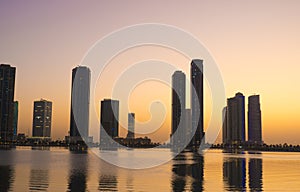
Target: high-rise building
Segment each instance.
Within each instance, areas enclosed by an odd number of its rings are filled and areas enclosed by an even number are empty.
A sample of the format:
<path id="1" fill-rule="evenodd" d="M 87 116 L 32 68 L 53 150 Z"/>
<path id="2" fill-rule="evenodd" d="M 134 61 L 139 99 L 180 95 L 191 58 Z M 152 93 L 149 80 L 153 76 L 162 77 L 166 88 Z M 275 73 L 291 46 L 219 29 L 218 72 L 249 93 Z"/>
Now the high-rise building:
<path id="1" fill-rule="evenodd" d="M 111 142 L 109 142 L 111 138 L 113 139 L 119 136 L 119 101 L 117 100 L 105 99 L 101 101 L 101 114 L 100 123 L 101 121 L 100 130 L 100 147 L 111 147 Z"/>
<path id="2" fill-rule="evenodd" d="M 13 112 L 14 110 L 13 126 L 13 140 L 16 140 L 17 139 L 18 129 L 18 101 L 14 101 L 14 107 Z"/>
<path id="3" fill-rule="evenodd" d="M 222 140 L 223 144 L 229 143 L 228 142 L 228 136 L 227 121 L 227 107 L 224 107 L 222 113 Z"/>
<path id="4" fill-rule="evenodd" d="M 195 136 L 194 134 L 192 145 L 197 148 L 200 146 L 201 142 L 205 142 L 203 138 L 204 138 L 203 119 L 203 60 L 198 59 L 194 59 L 191 63 L 191 74 L 190 72 L 191 78 L 191 99 L 192 119 L 192 128 L 195 132 Z"/>
<path id="5" fill-rule="evenodd" d="M 260 102 L 259 95 L 253 95 L 248 97 L 248 139 L 249 143 L 256 144 L 262 144 L 262 136 L 261 117 Z"/>
<path id="6" fill-rule="evenodd" d="M 186 134 L 185 132 L 186 137 L 185 141 L 189 144 L 187 145 L 190 146 L 192 141 L 192 129 L 191 125 L 192 121 L 192 116 L 191 109 L 185 109 L 185 126 Z"/>
<path id="7" fill-rule="evenodd" d="M 39 101 L 34 101 L 33 118 L 33 125 L 32 136 L 35 137 L 51 137 L 51 131 L 52 111 L 52 103 L 53 102 L 42 99 Z"/>
<path id="8" fill-rule="evenodd" d="M 186 133 L 187 133 L 185 125 L 185 115 L 186 89 L 186 78 L 185 74 L 181 71 L 175 71 L 173 75 L 172 76 L 172 125 L 171 123 L 172 129 L 172 135 L 171 133 L 172 138 L 171 142 L 172 148 L 173 150 L 177 150 L 182 149 L 186 143 L 185 141 L 186 137 Z"/>
<path id="9" fill-rule="evenodd" d="M 227 99 L 227 138 L 228 144 L 241 144 L 245 142 L 245 106 L 244 95 L 241 93 L 236 93 L 235 97 Z"/>
<path id="10" fill-rule="evenodd" d="M 89 68 L 84 66 L 78 66 L 72 70 L 72 86 L 71 101 L 70 124 L 70 141 L 73 142 L 82 141 L 83 138 L 86 142 L 88 140 L 89 128 L 89 113 L 90 91 L 90 79 L 91 73 Z"/>
<path id="11" fill-rule="evenodd" d="M 16 68 L 6 64 L 1 64 L 0 67 L 0 141 L 12 141 L 13 137 L 13 130 L 14 110 L 14 98 L 15 80 Z"/>
<path id="12" fill-rule="evenodd" d="M 135 113 L 128 113 L 128 131 L 127 138 L 130 139 L 134 139 L 135 137 Z"/>

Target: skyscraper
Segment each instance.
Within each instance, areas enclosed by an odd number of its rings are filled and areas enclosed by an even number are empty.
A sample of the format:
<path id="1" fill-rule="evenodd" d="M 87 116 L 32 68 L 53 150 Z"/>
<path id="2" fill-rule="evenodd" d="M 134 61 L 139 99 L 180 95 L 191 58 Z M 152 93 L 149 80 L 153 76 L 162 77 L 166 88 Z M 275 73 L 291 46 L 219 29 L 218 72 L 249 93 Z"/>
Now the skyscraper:
<path id="1" fill-rule="evenodd" d="M 101 115 L 100 122 L 101 122 L 100 129 L 100 143 L 101 147 L 111 147 L 111 142 L 110 138 L 115 138 L 119 136 L 119 129 L 118 131 L 119 125 L 119 101 L 117 100 L 105 99 L 101 101 Z"/>
<path id="2" fill-rule="evenodd" d="M 171 143 L 173 151 L 174 150 L 183 149 L 183 145 L 185 144 L 186 134 L 187 133 L 185 123 L 185 111 L 186 93 L 185 95 L 186 87 L 186 78 L 185 74 L 181 71 L 175 71 L 173 75 L 172 76 L 172 135 L 171 133 L 172 138 Z M 177 134 L 174 133 L 177 131 Z"/>
<path id="3" fill-rule="evenodd" d="M 185 141 L 189 144 L 187 145 L 190 146 L 192 141 L 192 129 L 191 125 L 192 121 L 192 116 L 191 109 L 185 109 L 185 126 L 186 134 L 185 132 L 186 137 Z"/>
<path id="4" fill-rule="evenodd" d="M 198 59 L 194 59 L 191 63 L 191 74 L 190 72 L 191 77 L 191 81 L 192 85 L 191 90 L 191 98 L 192 118 L 192 129 L 196 129 L 195 132 L 195 136 L 194 134 L 192 145 L 197 148 L 199 147 L 204 137 L 203 120 L 203 60 Z"/>
<path id="5" fill-rule="evenodd" d="M 53 102 L 42 99 L 39 101 L 34 101 L 33 118 L 33 125 L 32 136 L 35 137 L 51 137 L 51 131 L 52 111 L 52 103 Z"/>
<path id="6" fill-rule="evenodd" d="M 222 140 L 223 144 L 227 144 L 228 142 L 228 136 L 227 121 L 227 107 L 224 107 L 222 113 Z"/>
<path id="7" fill-rule="evenodd" d="M 13 137 L 13 133 L 14 105 L 14 98 L 15 80 L 16 68 L 6 64 L 1 64 L 0 67 L 0 141 L 12 141 Z"/>
<path id="8" fill-rule="evenodd" d="M 14 107 L 13 112 L 14 110 L 13 126 L 13 140 L 16 140 L 17 139 L 18 127 L 18 101 L 14 101 Z"/>
<path id="9" fill-rule="evenodd" d="M 91 73 L 89 68 L 84 66 L 78 66 L 72 70 L 72 85 L 71 102 L 70 125 L 70 141 L 73 142 L 82 141 L 83 138 L 86 142 L 88 140 L 89 124 L 89 111 L 90 89 L 90 75 Z"/>
<path id="10" fill-rule="evenodd" d="M 127 138 L 132 139 L 136 138 L 135 137 L 135 114 L 133 113 L 128 113 L 128 131 Z"/>
<path id="11" fill-rule="evenodd" d="M 260 102 L 259 95 L 253 95 L 248 97 L 248 139 L 249 143 L 256 144 L 262 144 L 262 136 L 261 117 Z"/>
<path id="12" fill-rule="evenodd" d="M 236 93 L 235 97 L 227 99 L 227 140 L 229 144 L 241 144 L 245 142 L 245 108 L 244 95 L 241 93 Z"/>

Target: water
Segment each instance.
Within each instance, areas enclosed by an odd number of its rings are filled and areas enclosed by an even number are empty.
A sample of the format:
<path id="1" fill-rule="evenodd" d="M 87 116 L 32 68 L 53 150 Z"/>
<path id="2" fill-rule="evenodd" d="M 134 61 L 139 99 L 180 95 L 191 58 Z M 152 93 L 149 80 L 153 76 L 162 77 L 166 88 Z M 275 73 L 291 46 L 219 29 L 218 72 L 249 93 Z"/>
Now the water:
<path id="1" fill-rule="evenodd" d="M 300 191 L 300 153 L 274 152 L 263 152 L 260 154 L 233 154 L 223 153 L 219 150 L 210 150 L 202 156 L 191 153 L 185 153 L 166 163 L 157 167 L 140 170 L 131 170 L 123 168 L 119 168 L 100 159 L 90 151 L 88 154 L 74 154 L 63 148 L 52 148 L 44 150 L 33 150 L 29 147 L 3 151 L 0 151 L 0 191 L 114 191 L 220 191 Z M 171 153 L 165 149 L 161 149 L 167 153 Z M 135 154 L 135 150 L 127 152 Z M 127 153 L 125 150 L 121 153 Z"/>

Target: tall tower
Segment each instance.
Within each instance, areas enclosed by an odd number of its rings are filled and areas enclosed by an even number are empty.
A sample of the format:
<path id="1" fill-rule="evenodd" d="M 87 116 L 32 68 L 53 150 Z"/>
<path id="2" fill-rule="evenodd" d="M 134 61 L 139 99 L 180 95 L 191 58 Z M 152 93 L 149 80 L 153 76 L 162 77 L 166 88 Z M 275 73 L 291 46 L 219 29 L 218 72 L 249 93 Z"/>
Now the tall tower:
<path id="1" fill-rule="evenodd" d="M 115 138 L 119 136 L 119 129 L 118 131 L 119 125 L 119 101 L 117 100 L 105 99 L 101 101 L 101 115 L 100 122 L 101 120 L 100 131 L 100 147 L 111 147 L 110 138 L 114 139 Z"/>
<path id="2" fill-rule="evenodd" d="M 127 138 L 130 139 L 134 139 L 135 137 L 135 114 L 133 113 L 128 113 L 128 131 Z"/>
<path id="3" fill-rule="evenodd" d="M 228 139 L 227 139 L 230 144 L 241 144 L 245 142 L 245 108 L 244 95 L 241 93 L 236 93 L 235 97 L 227 99 L 227 130 L 228 128 L 227 135 Z"/>
<path id="4" fill-rule="evenodd" d="M 13 111 L 14 115 L 13 120 L 13 140 L 17 140 L 18 126 L 18 101 L 14 101 L 14 107 Z"/>
<path id="5" fill-rule="evenodd" d="M 34 101 L 33 118 L 33 125 L 32 136 L 35 137 L 51 137 L 51 131 L 52 111 L 52 103 L 53 102 L 42 99 L 39 101 Z"/>
<path id="6" fill-rule="evenodd" d="M 195 132 L 195 136 L 194 134 L 192 145 L 197 148 L 199 147 L 204 137 L 203 120 L 203 60 L 198 59 L 194 59 L 191 63 L 191 74 L 190 72 L 192 85 L 191 90 L 191 99 L 192 119 L 192 129 L 196 129 Z"/>
<path id="7" fill-rule="evenodd" d="M 70 125 L 70 138 L 71 142 L 82 141 L 83 138 L 86 142 L 88 138 L 89 126 L 89 111 L 90 89 L 90 70 L 88 67 L 82 66 L 78 66 L 72 70 L 72 85 L 71 102 Z"/>
<path id="8" fill-rule="evenodd" d="M 172 76 L 172 135 L 172 139 L 171 143 L 173 151 L 174 150 L 183 149 L 184 144 L 186 144 L 185 140 L 187 131 L 185 124 L 185 115 L 186 117 L 185 111 L 186 93 L 185 95 L 186 89 L 186 78 L 185 74 L 181 71 L 175 71 Z M 177 134 L 174 133 L 177 131 Z"/>
<path id="9" fill-rule="evenodd" d="M 260 102 L 259 95 L 253 95 L 248 97 L 248 141 L 253 144 L 262 144 L 262 136 L 261 117 Z"/>
<path id="10" fill-rule="evenodd" d="M 228 135 L 231 134 L 227 131 L 229 131 L 227 128 L 227 107 L 224 107 L 222 113 L 222 142 L 223 144 L 227 144 L 228 142 Z"/>
<path id="11" fill-rule="evenodd" d="M 6 64 L 1 64 L 0 67 L 0 141 L 12 141 L 13 137 L 13 129 L 14 109 L 14 98 L 15 80 L 16 68 Z"/>

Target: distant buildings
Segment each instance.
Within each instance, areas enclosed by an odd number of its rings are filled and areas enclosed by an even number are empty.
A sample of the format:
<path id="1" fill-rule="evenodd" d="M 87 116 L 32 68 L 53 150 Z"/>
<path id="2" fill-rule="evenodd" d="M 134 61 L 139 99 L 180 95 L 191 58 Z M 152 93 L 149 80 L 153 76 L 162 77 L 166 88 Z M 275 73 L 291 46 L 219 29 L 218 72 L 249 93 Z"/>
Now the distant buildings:
<path id="1" fill-rule="evenodd" d="M 196 128 L 194 137 L 193 138 L 192 145 L 198 149 L 199 145 L 200 146 L 201 142 L 206 142 L 201 140 L 204 138 L 203 119 L 203 68 L 203 60 L 198 59 L 194 59 L 191 63 L 191 70 L 190 75 L 192 85 L 191 90 L 191 99 L 192 119 L 192 128 L 194 129 Z"/>
<path id="2" fill-rule="evenodd" d="M 13 139 L 14 132 L 13 128 L 14 116 L 14 98 L 15 82 L 16 68 L 6 64 L 1 64 L 0 67 L 0 142 L 12 141 Z"/>
<path id="3" fill-rule="evenodd" d="M 18 101 L 14 101 L 14 108 L 13 112 L 14 111 L 13 126 L 13 139 L 14 141 L 17 140 L 18 130 Z"/>
<path id="4" fill-rule="evenodd" d="M 101 121 L 100 130 L 100 148 L 107 148 L 112 147 L 113 143 L 111 143 L 112 139 L 113 139 L 119 136 L 119 101 L 117 100 L 105 99 L 101 101 L 101 112 L 100 123 Z"/>
<path id="5" fill-rule="evenodd" d="M 72 84 L 71 101 L 70 124 L 70 142 L 75 143 L 79 141 L 87 141 L 89 132 L 89 113 L 90 91 L 90 73 L 91 73 L 89 68 L 84 66 L 78 66 L 72 70 Z"/>
<path id="6" fill-rule="evenodd" d="M 39 101 L 34 101 L 33 117 L 32 136 L 32 137 L 51 138 L 51 133 L 52 113 L 52 103 L 53 102 L 42 99 Z"/>
<path id="7" fill-rule="evenodd" d="M 261 113 L 260 106 L 259 95 L 253 95 L 248 97 L 248 142 L 252 144 L 262 144 L 262 136 L 261 117 Z"/>
<path id="8" fill-rule="evenodd" d="M 187 132 L 185 124 L 185 112 L 186 92 L 185 94 L 186 88 L 186 78 L 185 74 L 181 71 L 175 71 L 173 75 L 172 76 L 172 125 L 171 123 L 172 130 L 171 134 L 172 138 L 171 143 L 171 148 L 172 150 L 176 150 L 183 149 L 184 144 L 186 143 L 185 141 Z"/>
<path id="9" fill-rule="evenodd" d="M 134 139 L 135 137 L 135 113 L 128 113 L 128 131 L 127 138 L 130 139 Z"/>
<path id="10" fill-rule="evenodd" d="M 227 99 L 227 106 L 223 110 L 222 114 L 223 120 L 223 126 L 222 130 L 223 136 L 223 144 L 230 145 L 241 145 L 245 144 L 245 101 L 243 93 L 236 93 L 235 97 Z M 254 96 L 249 96 L 248 101 L 248 143 L 251 144 L 262 144 L 262 142 L 261 115 L 259 99 L 259 95 L 252 95 Z"/>

